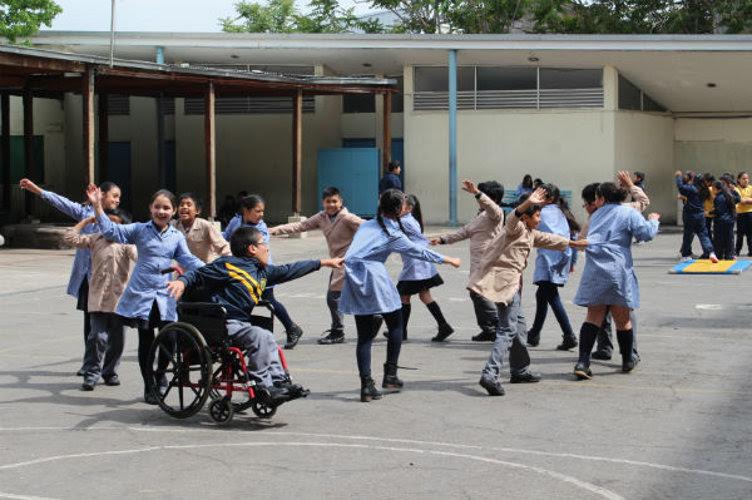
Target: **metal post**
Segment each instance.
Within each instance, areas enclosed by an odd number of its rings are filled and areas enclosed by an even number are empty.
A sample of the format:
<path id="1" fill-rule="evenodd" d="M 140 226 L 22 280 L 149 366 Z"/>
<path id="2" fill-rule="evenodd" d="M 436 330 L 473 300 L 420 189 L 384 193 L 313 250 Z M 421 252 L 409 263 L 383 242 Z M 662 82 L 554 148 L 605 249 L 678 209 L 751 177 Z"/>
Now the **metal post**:
<path id="1" fill-rule="evenodd" d="M 24 176 L 31 179 L 36 182 L 42 182 L 37 176 L 36 169 L 34 163 L 34 137 L 33 133 L 34 129 L 33 118 L 33 95 L 31 90 L 26 89 L 23 94 L 23 110 L 24 148 L 25 172 Z M 33 201 L 33 195 L 27 191 L 25 194 L 25 207 L 26 215 L 32 217 Z"/>
<path id="2" fill-rule="evenodd" d="M 292 210 L 294 216 L 298 216 L 302 211 L 301 176 L 302 174 L 302 122 L 303 100 L 303 94 L 302 89 L 298 89 L 293 99 L 293 132 L 292 136 L 293 154 L 292 177 Z"/>
<path id="3" fill-rule="evenodd" d="M 3 208 L 10 209 L 11 187 L 10 164 L 10 94 L 4 91 L 0 96 L 1 115 L 0 126 L 2 128 L 0 142 L 0 162 L 3 167 L 3 175 L 2 179 L 3 187 Z"/>
<path id="4" fill-rule="evenodd" d="M 89 67 L 83 76 L 83 87 L 82 91 L 83 111 L 82 130 L 83 128 L 83 143 L 84 163 L 87 183 L 96 183 L 94 154 L 95 134 L 94 101 L 95 85 L 95 81 L 94 67 Z"/>
<path id="5" fill-rule="evenodd" d="M 210 220 L 216 219 L 216 151 L 215 138 L 216 134 L 215 113 L 215 93 L 213 84 L 210 80 L 205 96 L 205 111 L 204 115 L 205 141 L 205 157 L 207 181 L 207 186 L 208 216 Z"/>
<path id="6" fill-rule="evenodd" d="M 99 160 L 98 177 L 101 181 L 109 179 L 110 174 L 108 166 L 109 160 L 108 156 L 109 132 L 109 103 L 108 94 L 104 94 L 100 93 L 98 97 L 98 154 Z"/>
<path id="7" fill-rule="evenodd" d="M 457 196 L 458 190 L 457 167 L 457 49 L 449 49 L 448 68 L 448 84 L 449 104 L 448 108 L 449 120 L 449 135 L 448 139 L 449 145 L 449 225 L 457 225 Z"/>
<path id="8" fill-rule="evenodd" d="M 383 136 L 383 172 L 387 172 L 388 166 L 392 159 L 392 132 L 391 125 L 392 103 L 392 93 L 385 93 L 383 96 L 383 130 L 382 128 Z"/>
<path id="9" fill-rule="evenodd" d="M 116 4 L 116 0 L 111 0 L 111 15 L 110 38 L 110 67 L 113 67 L 114 63 L 114 55 L 115 33 L 115 22 Z"/>
<path id="10" fill-rule="evenodd" d="M 156 47 L 156 63 L 160 64 L 164 64 L 165 63 L 164 52 L 164 47 L 160 46 Z"/>

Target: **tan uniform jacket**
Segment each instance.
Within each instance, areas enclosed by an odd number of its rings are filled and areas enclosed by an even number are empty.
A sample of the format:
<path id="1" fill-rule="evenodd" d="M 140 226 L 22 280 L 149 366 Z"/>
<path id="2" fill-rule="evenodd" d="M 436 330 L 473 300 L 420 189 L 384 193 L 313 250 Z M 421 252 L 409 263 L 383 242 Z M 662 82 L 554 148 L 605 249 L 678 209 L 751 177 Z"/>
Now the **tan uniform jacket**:
<path id="1" fill-rule="evenodd" d="M 630 195 L 632 199 L 632 202 L 627 202 L 621 204 L 634 209 L 641 213 L 645 211 L 650 204 L 649 198 L 641 188 L 637 186 L 633 186 L 630 189 Z M 589 229 L 589 218 L 583 225 L 580 231 L 581 237 L 586 237 Z"/>
<path id="2" fill-rule="evenodd" d="M 202 218 L 196 218 L 190 229 L 186 230 L 180 220 L 173 221 L 172 225 L 185 236 L 188 247 L 192 254 L 204 262 L 208 264 L 220 256 L 227 256 L 231 255 L 230 245 L 211 222 Z"/>
<path id="3" fill-rule="evenodd" d="M 470 275 L 477 268 L 489 244 L 497 235 L 503 231 L 504 211 L 484 193 L 477 199 L 483 211 L 477 215 L 474 219 L 455 232 L 442 235 L 438 235 L 443 244 L 450 244 L 467 239 L 470 240 L 469 246 L 470 256 Z"/>
<path id="4" fill-rule="evenodd" d="M 364 221 L 356 215 L 351 213 L 344 206 L 333 219 L 322 211 L 301 222 L 296 222 L 269 228 L 269 235 L 279 235 L 292 234 L 320 229 L 326 240 L 330 257 L 335 258 L 344 257 L 351 243 L 355 233 Z M 344 283 L 344 268 L 342 269 L 333 269 L 330 277 L 329 290 L 334 291 L 341 291 Z"/>
<path id="5" fill-rule="evenodd" d="M 520 287 L 522 274 L 527 265 L 528 257 L 533 247 L 547 248 L 562 251 L 568 248 L 570 239 L 555 234 L 547 233 L 536 230 L 529 230 L 513 211 L 509 214 L 503 231 L 499 233 L 489 245 L 478 266 L 471 274 L 469 283 L 467 288 L 495 303 L 510 304 Z"/>
<path id="6" fill-rule="evenodd" d="M 114 313 L 118 302 L 128 282 L 134 264 L 137 258 L 136 246 L 110 242 L 99 233 L 82 235 L 74 228 L 69 228 L 64 234 L 63 238 L 66 244 L 78 248 L 88 248 L 91 252 L 92 266 L 91 277 L 89 281 L 88 306 L 88 312 Z"/>

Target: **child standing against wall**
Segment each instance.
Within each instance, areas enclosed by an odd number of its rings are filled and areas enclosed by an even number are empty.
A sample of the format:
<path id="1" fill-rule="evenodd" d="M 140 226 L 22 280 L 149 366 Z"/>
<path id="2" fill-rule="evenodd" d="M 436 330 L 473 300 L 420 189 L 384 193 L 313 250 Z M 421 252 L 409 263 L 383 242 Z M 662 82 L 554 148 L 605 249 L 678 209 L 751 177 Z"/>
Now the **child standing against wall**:
<path id="1" fill-rule="evenodd" d="M 736 207 L 737 221 L 737 235 L 735 247 L 735 255 L 740 255 L 744 240 L 746 237 L 748 251 L 747 256 L 752 257 L 752 187 L 749 182 L 749 176 L 747 172 L 740 172 L 737 177 L 737 185 L 735 189 L 739 195 L 740 200 Z"/>
<path id="2" fill-rule="evenodd" d="M 120 386 L 117 370 L 124 347 L 123 324 L 115 309 L 129 279 L 131 269 L 138 256 L 134 245 L 126 245 L 110 242 L 100 233 L 82 234 L 83 229 L 95 223 L 96 218 L 92 215 L 66 231 L 63 238 L 67 244 L 76 248 L 85 248 L 91 251 L 92 266 L 91 271 L 92 278 L 88 293 L 88 311 L 90 315 L 91 329 L 87 342 L 82 390 L 91 392 L 101 376 L 107 386 Z M 129 217 L 118 209 L 106 209 L 105 214 L 115 224 L 130 223 Z M 102 363 L 106 353 L 107 356 L 103 367 Z"/>
<path id="3" fill-rule="evenodd" d="M 347 251 L 357 230 L 364 221 L 345 207 L 341 193 L 336 187 L 328 187 L 322 191 L 322 202 L 324 210 L 301 222 L 297 222 L 276 226 L 269 229 L 269 235 L 275 235 L 294 234 L 311 230 L 320 229 L 324 235 L 331 258 L 343 257 Z M 335 267 L 330 274 L 329 285 L 326 298 L 331 317 L 331 326 L 317 342 L 324 345 L 343 343 L 345 338 L 343 320 L 339 307 L 339 302 L 344 279 L 344 269 Z"/>
<path id="4" fill-rule="evenodd" d="M 241 213 L 235 216 L 228 224 L 223 234 L 225 240 L 229 241 L 235 230 L 240 227 L 254 227 L 264 235 L 265 244 L 269 244 L 269 230 L 263 219 L 265 208 L 264 199 L 259 195 L 253 194 L 243 197 L 240 201 Z M 283 325 L 286 331 L 286 341 L 284 349 L 293 349 L 303 334 L 303 330 L 292 320 L 285 306 L 274 297 L 274 287 L 267 287 L 264 291 L 263 298 L 273 306 L 274 314 Z M 272 263 L 271 251 L 268 259 Z"/>

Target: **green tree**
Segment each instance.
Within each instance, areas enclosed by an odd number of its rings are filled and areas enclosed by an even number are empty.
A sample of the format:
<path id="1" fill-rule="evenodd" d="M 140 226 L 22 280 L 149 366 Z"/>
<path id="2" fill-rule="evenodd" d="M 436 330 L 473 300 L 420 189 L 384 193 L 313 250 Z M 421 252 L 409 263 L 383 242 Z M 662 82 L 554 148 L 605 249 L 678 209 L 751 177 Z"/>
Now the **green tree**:
<path id="1" fill-rule="evenodd" d="M 358 30 L 370 33 L 377 33 L 385 31 L 378 21 L 372 20 L 360 20 L 354 13 L 354 8 L 343 8 L 339 5 L 338 0 L 310 0 L 307 13 L 301 13 L 295 5 L 294 0 L 269 0 L 268 3 L 251 2 L 244 0 L 236 4 L 237 17 L 220 19 L 223 30 L 227 32 L 280 33 L 341 33 Z"/>
<path id="2" fill-rule="evenodd" d="M 26 38 L 34 35 L 42 24 L 50 27 L 53 19 L 62 12 L 62 8 L 52 0 L 0 0 L 0 36 L 7 39 L 9 43 L 16 43 L 18 38 Z"/>

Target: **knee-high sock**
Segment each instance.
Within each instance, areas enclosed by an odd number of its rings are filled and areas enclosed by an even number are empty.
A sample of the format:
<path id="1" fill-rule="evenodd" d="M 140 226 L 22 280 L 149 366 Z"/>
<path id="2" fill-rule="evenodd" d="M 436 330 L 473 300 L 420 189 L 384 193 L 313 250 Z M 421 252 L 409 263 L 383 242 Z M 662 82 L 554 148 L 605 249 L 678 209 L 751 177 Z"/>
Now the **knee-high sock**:
<path id="1" fill-rule="evenodd" d="M 434 301 L 425 305 L 434 318 L 439 326 L 447 323 L 439 305 Z"/>
<path id="2" fill-rule="evenodd" d="M 411 312 L 411 303 L 403 303 L 401 308 L 402 320 L 402 339 L 407 339 L 407 335 L 408 329 L 407 327 L 409 320 Z"/>
<path id="3" fill-rule="evenodd" d="M 586 322 L 582 324 L 580 332 L 579 357 L 578 362 L 588 366 L 590 362 L 590 354 L 593 348 L 597 336 L 600 329 L 598 326 L 591 323 Z"/>
<path id="4" fill-rule="evenodd" d="M 617 339 L 619 346 L 622 358 L 625 360 L 631 360 L 633 356 L 634 338 L 632 328 L 627 330 L 617 330 Z"/>

